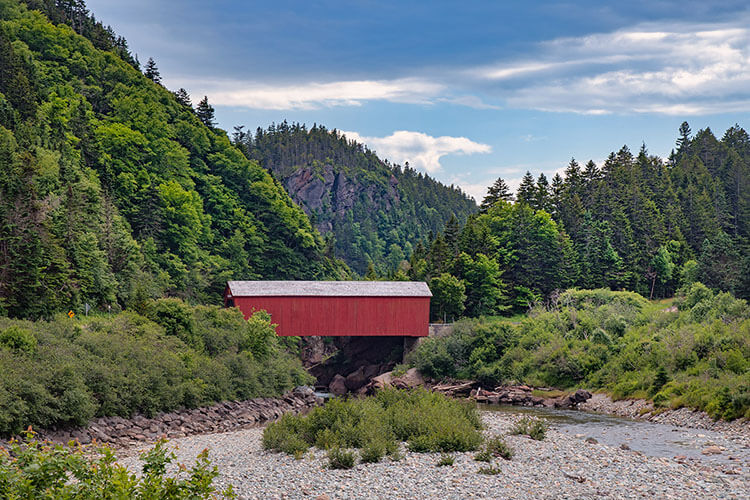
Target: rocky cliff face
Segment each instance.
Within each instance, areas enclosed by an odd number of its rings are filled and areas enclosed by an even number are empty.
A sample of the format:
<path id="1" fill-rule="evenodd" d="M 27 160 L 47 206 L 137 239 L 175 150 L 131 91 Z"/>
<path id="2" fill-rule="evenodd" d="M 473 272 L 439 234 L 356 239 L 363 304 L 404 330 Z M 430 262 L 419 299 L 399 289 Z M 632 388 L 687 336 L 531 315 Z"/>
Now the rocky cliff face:
<path id="1" fill-rule="evenodd" d="M 380 185 L 373 183 L 364 183 L 341 172 L 335 172 L 333 166 L 327 164 L 320 169 L 309 167 L 300 168 L 281 182 L 293 199 L 313 220 L 318 230 L 323 234 L 332 231 L 334 222 L 345 218 L 348 211 L 352 210 L 358 200 L 364 201 L 373 209 L 389 210 L 400 202 L 397 179 L 392 175 L 385 189 Z"/>

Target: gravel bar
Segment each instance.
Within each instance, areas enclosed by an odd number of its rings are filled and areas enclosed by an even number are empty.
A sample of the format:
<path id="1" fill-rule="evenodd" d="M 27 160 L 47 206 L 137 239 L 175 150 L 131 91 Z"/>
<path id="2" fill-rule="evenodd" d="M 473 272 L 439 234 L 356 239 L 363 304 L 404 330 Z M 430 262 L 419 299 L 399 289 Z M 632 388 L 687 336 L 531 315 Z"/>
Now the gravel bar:
<path id="1" fill-rule="evenodd" d="M 171 441 L 180 462 L 189 466 L 203 449 L 208 448 L 212 462 L 221 473 L 214 483 L 222 489 L 231 483 L 241 499 L 296 499 L 300 498 L 339 499 L 461 499 L 472 498 L 545 499 L 632 498 L 685 499 L 689 498 L 750 499 L 750 464 L 740 463 L 730 466 L 720 466 L 674 458 L 649 457 L 633 451 L 588 442 L 550 428 L 544 441 L 535 441 L 523 436 L 507 436 L 506 441 L 516 452 L 511 461 L 497 459 L 492 463 L 502 471 L 497 475 L 479 474 L 477 470 L 489 464 L 472 460 L 475 453 L 456 453 L 454 466 L 437 467 L 440 454 L 403 453 L 402 461 L 394 462 L 387 458 L 376 464 L 357 464 L 352 470 L 328 470 L 325 451 L 312 449 L 300 461 L 284 454 L 263 451 L 261 444 L 262 427 L 227 433 L 192 436 Z M 506 434 L 519 416 L 492 412 L 481 412 L 487 434 Z M 119 462 L 135 470 L 141 466 L 131 450 Z"/>

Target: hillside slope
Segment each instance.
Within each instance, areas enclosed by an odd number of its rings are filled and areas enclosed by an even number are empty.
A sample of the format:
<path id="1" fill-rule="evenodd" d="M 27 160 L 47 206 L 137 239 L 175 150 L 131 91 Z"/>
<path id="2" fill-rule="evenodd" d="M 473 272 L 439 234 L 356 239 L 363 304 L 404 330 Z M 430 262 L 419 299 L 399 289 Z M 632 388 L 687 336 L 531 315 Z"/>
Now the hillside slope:
<path id="1" fill-rule="evenodd" d="M 308 130 L 304 125 L 282 123 L 264 130 L 258 129 L 255 134 L 238 131 L 233 141 L 243 149 L 248 157 L 257 161 L 283 183 L 290 195 L 310 217 L 322 235 L 333 237 L 334 253 L 360 274 L 364 274 L 371 261 L 381 274 L 397 268 L 400 262 L 409 256 L 418 242 L 443 229 L 454 213 L 460 224 L 478 210 L 474 201 L 456 187 L 445 185 L 407 166 L 403 168 L 383 161 L 363 145 L 347 139 L 336 131 L 315 125 Z"/>
<path id="2" fill-rule="evenodd" d="M 189 103 L 137 71 L 124 42 L 94 22 L 81 2 L 66 10 L 53 2 L 31 2 L 55 18 L 63 19 L 87 35 L 102 37 L 93 43 L 64 24 L 53 25 L 45 15 L 14 0 L 0 0 L 0 177 L 0 313 L 30 318 L 47 317 L 57 310 L 76 309 L 87 303 L 102 309 L 123 307 L 152 296 L 175 295 L 198 301 L 217 301 L 226 278 L 310 279 L 339 276 L 346 268 L 324 255 L 324 243 L 305 215 L 266 171 L 231 145 L 226 133 L 200 121 Z"/>

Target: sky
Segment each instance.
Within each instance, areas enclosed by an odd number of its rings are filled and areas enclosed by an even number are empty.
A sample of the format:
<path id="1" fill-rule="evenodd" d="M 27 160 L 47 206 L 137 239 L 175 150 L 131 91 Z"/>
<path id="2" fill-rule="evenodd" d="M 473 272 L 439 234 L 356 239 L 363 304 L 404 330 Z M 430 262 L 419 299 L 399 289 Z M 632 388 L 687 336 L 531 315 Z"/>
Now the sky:
<path id="1" fill-rule="evenodd" d="M 125 37 L 142 64 L 153 56 L 168 89 L 186 88 L 196 104 L 205 94 L 215 109 L 219 126 L 230 132 L 239 124 L 253 130 L 283 121 L 325 125 L 367 145 L 385 159 L 417 168 L 446 184 L 456 184 L 479 202 L 495 179 L 502 176 L 514 189 L 527 170 L 535 176 L 561 172 L 573 157 L 581 164 L 591 159 L 600 165 L 609 153 L 626 145 L 635 152 L 644 144 L 650 153 L 666 158 L 674 146 L 680 124 L 686 120 L 694 132 L 709 127 L 720 138 L 734 123 L 748 129 L 750 114 L 750 4 L 746 1 L 525 1 L 308 1 L 238 2 L 232 1 L 90 0 L 86 3 L 97 18 Z"/>

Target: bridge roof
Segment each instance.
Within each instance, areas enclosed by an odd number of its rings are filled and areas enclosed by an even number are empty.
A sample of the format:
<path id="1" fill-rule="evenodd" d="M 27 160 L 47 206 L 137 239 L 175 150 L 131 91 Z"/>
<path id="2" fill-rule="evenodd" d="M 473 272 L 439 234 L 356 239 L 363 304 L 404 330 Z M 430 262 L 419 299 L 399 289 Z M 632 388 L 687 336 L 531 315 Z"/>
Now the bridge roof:
<path id="1" fill-rule="evenodd" d="M 342 296 L 381 297 L 431 297 L 432 293 L 425 282 L 383 281 L 229 281 L 227 284 L 230 294 L 235 297 L 250 296 L 319 296 L 323 297 Z"/>

